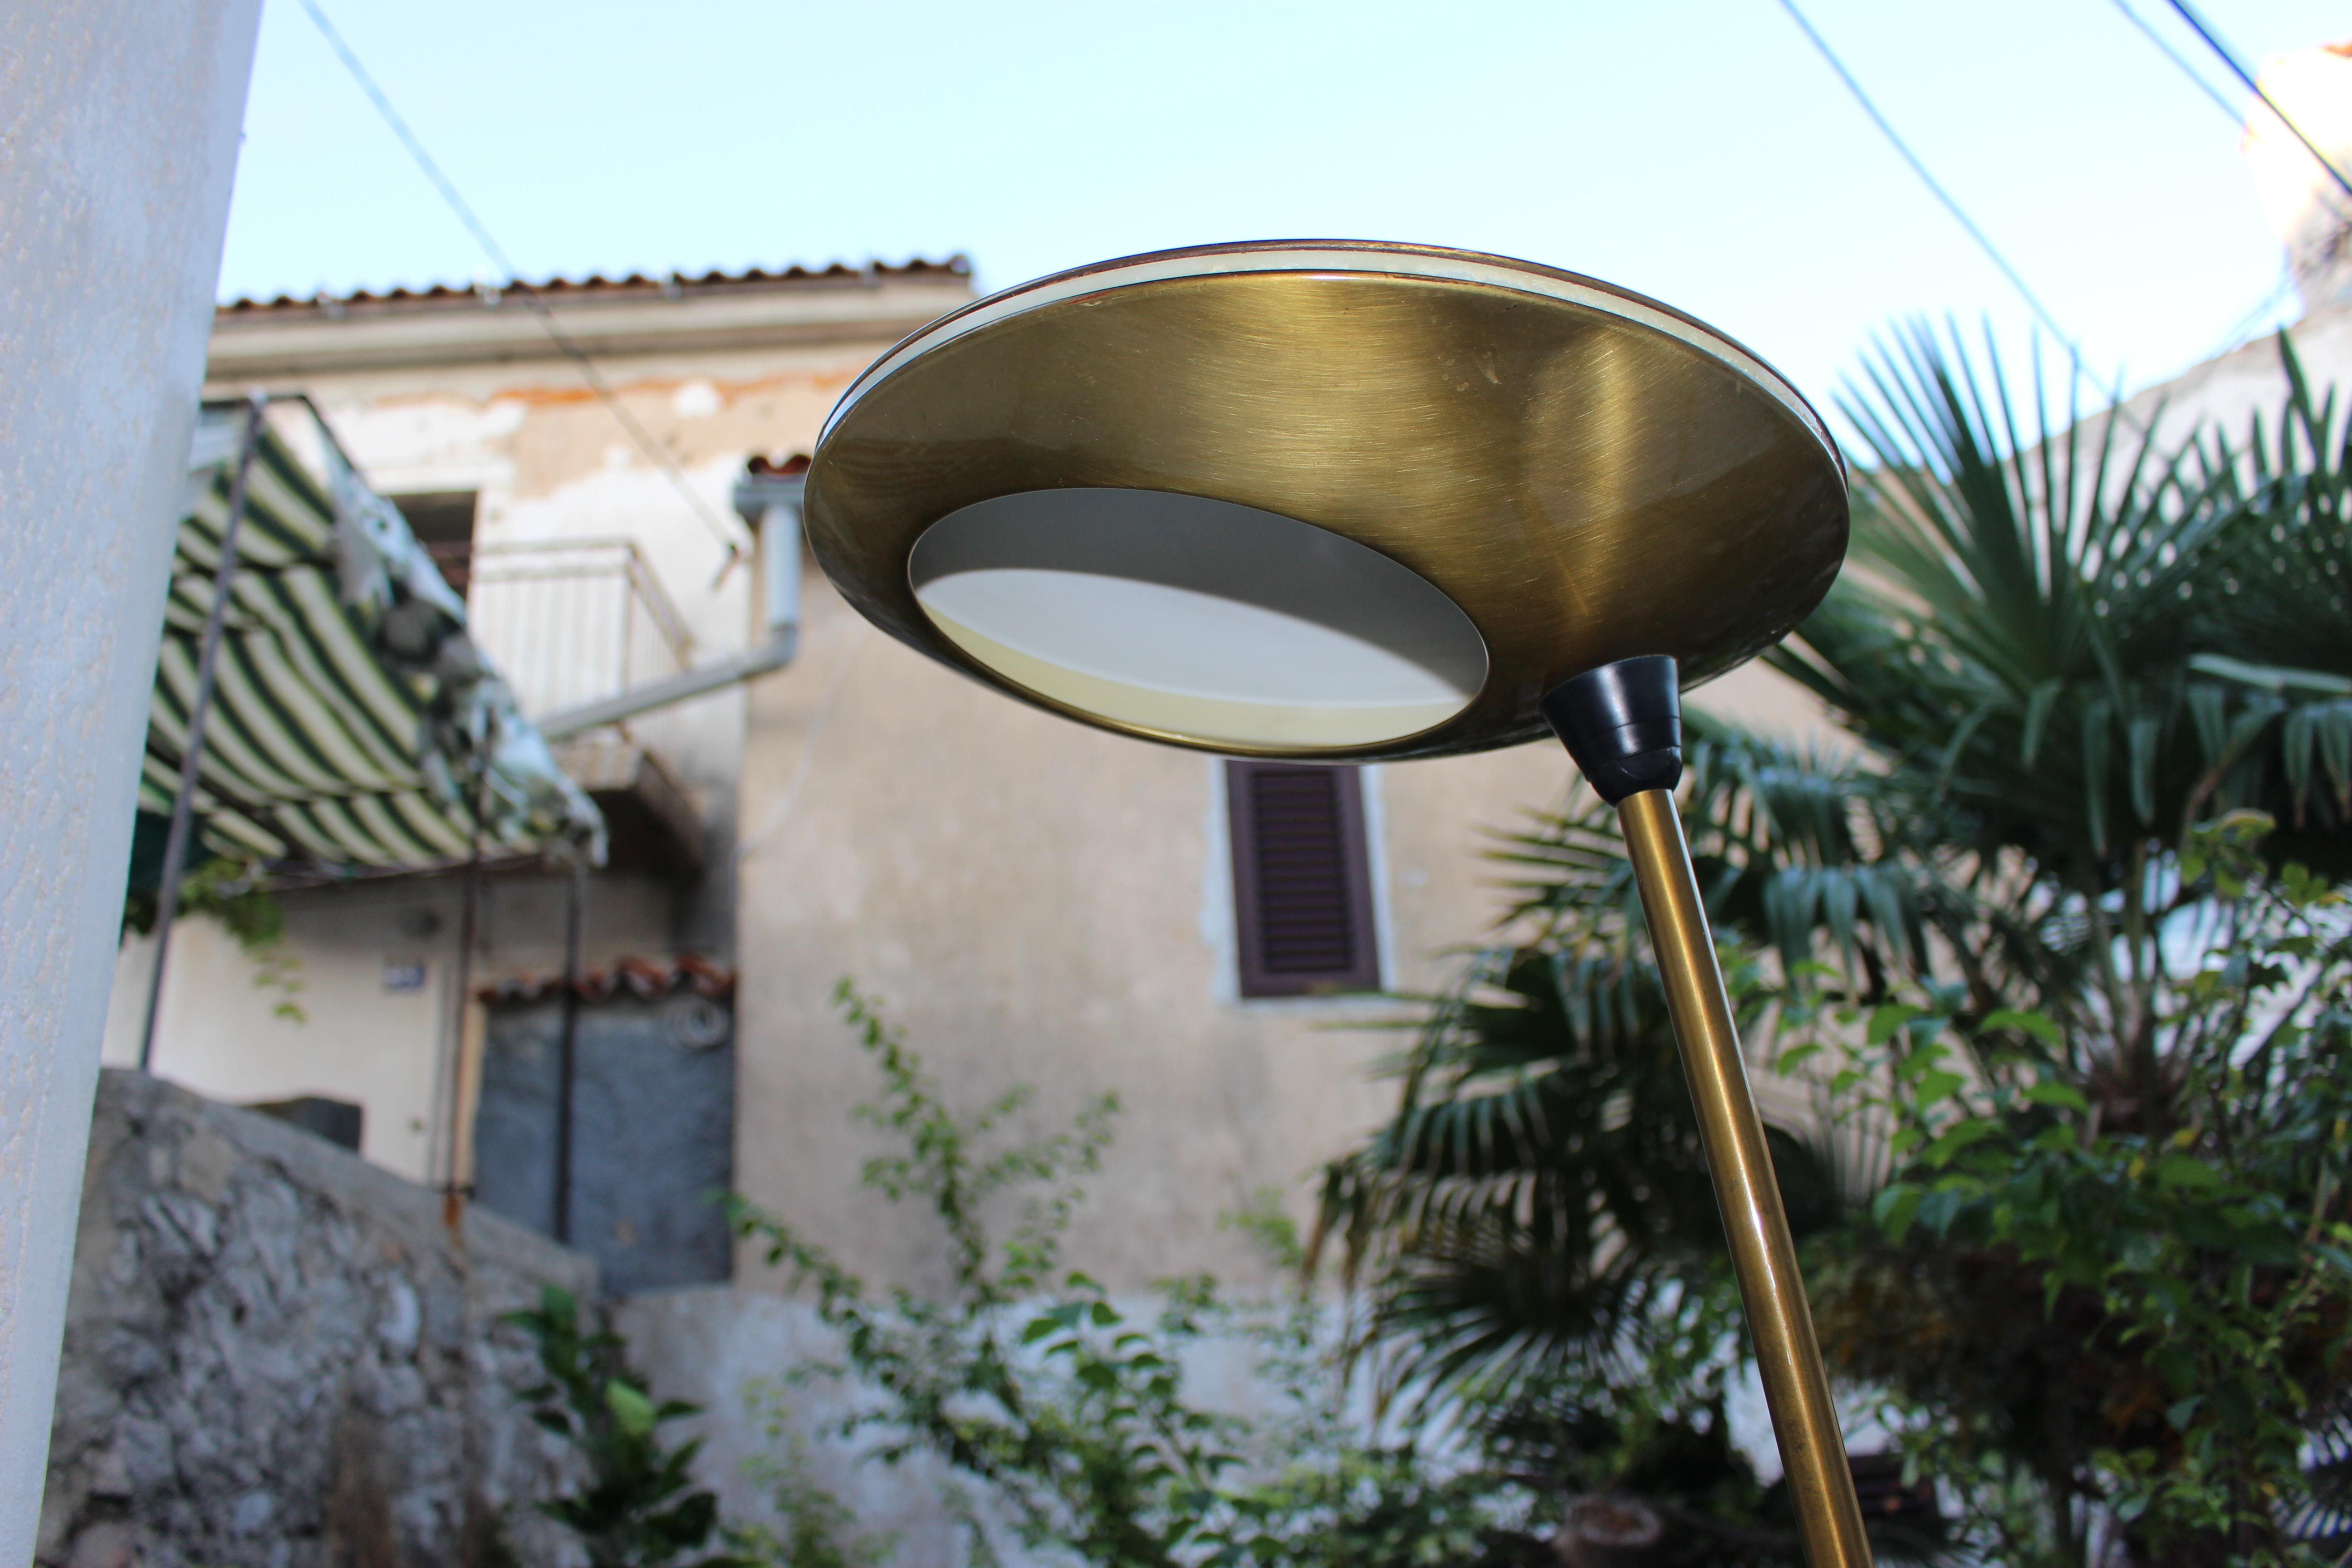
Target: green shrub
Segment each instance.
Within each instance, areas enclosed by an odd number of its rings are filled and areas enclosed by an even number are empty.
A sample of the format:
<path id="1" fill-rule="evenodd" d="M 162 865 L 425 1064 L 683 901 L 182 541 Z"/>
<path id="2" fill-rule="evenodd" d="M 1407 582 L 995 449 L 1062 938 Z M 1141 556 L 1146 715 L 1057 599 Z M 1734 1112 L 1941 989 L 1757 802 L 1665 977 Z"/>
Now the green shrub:
<path id="1" fill-rule="evenodd" d="M 1150 1319 L 1130 1317 L 1097 1281 L 1062 1267 L 1063 1240 L 1085 1178 L 1097 1172 L 1118 1105 L 1108 1095 L 1092 1102 L 1066 1131 L 1037 1141 L 1006 1141 L 1003 1126 L 1029 1099 L 1017 1088 L 969 1117 L 955 1114 L 874 1005 L 845 982 L 837 996 L 882 1080 L 881 1097 L 861 1114 L 899 1139 L 904 1150 L 866 1162 L 863 1183 L 890 1203 L 922 1202 L 938 1220 L 952 1267 L 953 1290 L 938 1300 L 901 1288 L 879 1292 L 788 1223 L 738 1200 L 738 1229 L 814 1291 L 818 1316 L 840 1336 L 840 1359 L 787 1369 L 788 1385 L 831 1380 L 848 1392 L 852 1406 L 827 1432 L 887 1463 L 919 1452 L 944 1463 L 963 1485 L 951 1498 L 972 1563 L 995 1562 L 992 1518 L 1023 1546 L 1109 1568 L 1246 1563 L 1411 1568 L 1536 1561 L 1544 1549 L 1524 1527 L 1531 1500 L 1510 1481 L 1462 1465 L 1442 1466 L 1412 1442 L 1376 1446 L 1347 1416 L 1348 1384 L 1327 1307 L 1307 1295 L 1230 1301 L 1206 1276 L 1163 1283 Z M 1212 1341 L 1247 1345 L 1277 1411 L 1254 1421 L 1206 1409 L 1186 1397 L 1181 1364 L 1186 1351 Z M 1234 1222 L 1295 1263 L 1298 1244 L 1276 1211 L 1264 1202 Z M 992 1239 L 980 1217 L 990 1198 L 1025 1194 L 1010 1237 Z M 807 1519 L 840 1518 L 802 1501 L 794 1509 Z"/>
<path id="2" fill-rule="evenodd" d="M 698 1440 L 670 1447 L 660 1433 L 663 1426 L 700 1412 L 685 1402 L 656 1402 L 626 1367 L 622 1338 L 598 1327 L 583 1328 L 580 1307 L 569 1292 L 549 1286 L 538 1309 L 508 1314 L 503 1321 L 526 1331 L 536 1342 L 544 1381 L 523 1393 L 537 1425 L 568 1441 L 586 1460 L 590 1478 L 584 1489 L 541 1505 L 541 1510 L 577 1535 L 593 1568 L 751 1568 L 746 1559 L 729 1554 L 698 1555 L 718 1528 L 716 1495 L 690 1488 L 689 1469 L 700 1446 Z"/>

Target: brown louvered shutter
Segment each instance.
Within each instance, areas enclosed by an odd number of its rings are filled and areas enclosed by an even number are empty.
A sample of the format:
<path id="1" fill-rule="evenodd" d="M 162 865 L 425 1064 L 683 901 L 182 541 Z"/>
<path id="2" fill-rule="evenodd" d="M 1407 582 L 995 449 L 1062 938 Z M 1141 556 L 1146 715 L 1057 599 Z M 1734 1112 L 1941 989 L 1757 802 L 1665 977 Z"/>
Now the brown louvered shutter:
<path id="1" fill-rule="evenodd" d="M 1356 769 L 1229 761 L 1225 773 L 1235 893 L 1240 994 L 1247 998 L 1377 991 L 1381 984 L 1360 777 Z"/>

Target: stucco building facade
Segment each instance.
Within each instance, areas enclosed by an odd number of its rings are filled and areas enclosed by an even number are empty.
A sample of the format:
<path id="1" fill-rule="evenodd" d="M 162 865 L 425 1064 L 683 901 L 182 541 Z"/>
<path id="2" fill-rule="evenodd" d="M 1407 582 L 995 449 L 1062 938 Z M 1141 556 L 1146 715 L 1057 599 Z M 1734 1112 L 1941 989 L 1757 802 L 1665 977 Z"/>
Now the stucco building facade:
<path id="1" fill-rule="evenodd" d="M 1020 1081 L 1037 1088 L 1030 1128 L 1058 1126 L 1096 1094 L 1117 1093 L 1127 1109 L 1072 1253 L 1118 1290 L 1197 1268 L 1247 1279 L 1263 1267 L 1220 1219 L 1271 1187 L 1304 1215 L 1310 1173 L 1379 1120 L 1391 1092 L 1374 1074 L 1411 1009 L 1377 995 L 1244 996 L 1227 779 L 1220 760 L 1101 734 L 1004 700 L 870 628 L 810 571 L 797 657 L 775 674 L 564 742 L 559 752 L 583 780 L 646 753 L 691 809 L 670 839 L 616 850 L 586 898 L 586 963 L 704 961 L 732 976 L 733 1184 L 882 1277 L 922 1283 L 938 1268 L 919 1225 L 878 1213 L 856 1175 L 876 1136 L 850 1115 L 872 1085 L 832 1002 L 844 977 L 880 999 L 956 1101 L 973 1106 Z M 467 587 L 476 633 L 535 716 L 736 652 L 756 635 L 762 562 L 730 497 L 750 462 L 806 451 L 835 397 L 899 335 L 971 298 L 969 268 L 955 263 L 549 286 L 537 300 L 472 290 L 229 305 L 219 312 L 210 372 L 215 395 L 258 385 L 309 394 L 376 489 L 397 500 Z M 315 1093 L 362 1105 L 366 1156 L 414 1180 L 471 1182 L 486 1028 L 482 988 L 542 983 L 563 963 L 565 879 L 515 866 L 485 876 L 470 962 L 459 964 L 464 877 L 454 870 L 291 889 L 282 894 L 304 1021 L 285 1020 L 218 927 L 189 921 L 177 934 L 155 1057 L 159 1072 L 218 1099 L 258 1102 Z M 1355 936 L 1381 989 L 1411 994 L 1445 985 L 1454 950 L 1481 939 L 1509 904 L 1489 837 L 1558 802 L 1571 775 L 1562 753 L 1543 746 L 1362 771 L 1360 867 L 1372 928 Z M 1742 672 L 1708 695 L 1755 721 L 1802 726 L 1807 710 L 1762 672 Z M 133 938 L 118 975 L 108 1059 L 131 1060 L 152 956 Z M 628 417 L 601 400 L 540 316 L 592 358 Z M 738 1289 L 774 1288 L 739 1268 Z"/>

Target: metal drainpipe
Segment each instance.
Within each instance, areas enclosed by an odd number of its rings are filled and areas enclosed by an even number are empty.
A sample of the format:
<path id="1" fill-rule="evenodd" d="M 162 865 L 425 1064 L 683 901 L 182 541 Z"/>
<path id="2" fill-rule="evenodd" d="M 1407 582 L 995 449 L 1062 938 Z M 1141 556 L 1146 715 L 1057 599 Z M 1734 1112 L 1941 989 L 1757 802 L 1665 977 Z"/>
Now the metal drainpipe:
<path id="1" fill-rule="evenodd" d="M 674 678 L 536 719 L 535 726 L 547 740 L 559 740 L 721 689 L 784 667 L 796 653 L 800 626 L 801 526 L 805 475 L 754 474 L 739 480 L 732 496 L 737 510 L 756 529 L 764 578 L 763 639 L 751 648 Z"/>
<path id="2" fill-rule="evenodd" d="M 801 561 L 803 511 L 805 486 L 804 474 L 788 477 L 751 476 L 736 486 L 735 505 L 757 529 L 764 582 L 765 624 L 770 643 L 788 642 L 796 645 L 801 616 L 802 573 Z"/>
<path id="3" fill-rule="evenodd" d="M 449 1047 L 436 1068 L 433 1131 L 442 1142 L 438 1149 L 428 1144 L 428 1163 L 441 1186 L 445 1224 L 455 1232 L 462 1222 L 464 1194 L 459 1184 L 459 1159 L 466 1073 L 466 1034 L 474 954 L 480 942 L 486 820 L 489 790 L 488 761 L 484 759 L 478 769 L 469 795 L 471 826 L 469 853 L 463 876 L 460 927 L 453 974 L 454 1009 Z"/>
<path id="4" fill-rule="evenodd" d="M 572 868 L 566 918 L 565 963 L 557 1070 L 552 1233 L 554 1239 L 568 1246 L 572 1240 L 572 1181 L 578 1023 L 583 979 L 583 952 L 585 913 L 589 885 L 589 867 L 583 859 Z"/>
<path id="5" fill-rule="evenodd" d="M 797 650 L 802 579 L 800 551 L 804 476 L 753 473 L 738 482 L 733 498 L 736 509 L 756 530 L 764 582 L 761 644 L 740 655 L 680 677 L 550 716 L 537 725 L 544 737 L 557 739 L 720 689 L 784 666 Z M 572 869 L 567 909 L 564 989 L 559 1034 L 552 1227 L 554 1239 L 568 1245 L 572 1238 L 572 1174 L 583 931 L 589 888 L 589 868 L 583 863 Z"/>

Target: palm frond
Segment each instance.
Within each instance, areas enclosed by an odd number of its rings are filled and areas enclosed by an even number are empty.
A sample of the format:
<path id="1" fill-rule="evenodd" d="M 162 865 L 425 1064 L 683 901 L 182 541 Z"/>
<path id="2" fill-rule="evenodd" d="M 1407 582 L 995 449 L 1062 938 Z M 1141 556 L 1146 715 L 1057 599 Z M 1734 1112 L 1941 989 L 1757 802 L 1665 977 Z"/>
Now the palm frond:
<path id="1" fill-rule="evenodd" d="M 2291 391 L 2284 409 L 2244 430 L 2162 438 L 2109 409 L 2080 378 L 2017 384 L 1952 335 L 1913 325 L 1869 355 L 1845 411 L 1862 439 L 1850 567 L 1799 635 L 1767 658 L 1819 699 L 1857 744 L 1853 761 L 1774 742 L 1697 710 L 1686 712 L 1683 816 L 1709 911 L 1736 970 L 1769 963 L 1863 1005 L 1923 991 L 1951 998 L 1964 1026 L 2008 1008 L 2038 1011 L 2058 1025 L 2054 1045 L 2018 1029 L 2018 1047 L 2086 1082 L 2116 1050 L 2154 1051 L 2147 997 L 2168 963 L 2162 928 L 2190 896 L 2163 868 L 2191 826 L 2252 806 L 2287 825 L 2270 847 L 2328 869 L 2352 861 L 2352 412 L 2313 392 L 2284 342 Z M 1581 792 L 1500 847 L 1533 940 L 1478 955 L 1433 1010 L 1402 1067 L 1396 1116 L 1326 1176 L 1317 1247 L 1336 1245 L 1371 1298 L 1370 1329 L 1402 1375 L 1429 1386 L 1533 1387 L 1563 1367 L 1601 1365 L 1649 1315 L 1714 1279 L 1721 1234 L 1629 867 L 1610 809 Z M 1796 1212 L 1830 1213 L 1837 1202 L 1823 1158 L 1776 1131 L 1784 1198 Z"/>
<path id="2" fill-rule="evenodd" d="M 1315 1253 L 1337 1243 L 1349 1275 L 1375 1284 L 1370 1337 L 1390 1347 L 1396 1380 L 1442 1393 L 1473 1378 L 1493 1389 L 1606 1359 L 1651 1301 L 1720 1274 L 1722 1228 L 1662 988 L 1647 963 L 1629 963 L 1603 943 L 1575 948 L 1522 947 L 1485 953 L 1458 990 L 1440 1003 L 1403 1068 L 1400 1112 L 1369 1142 L 1327 1170 Z M 1791 1207 L 1806 1226 L 1824 1223 L 1830 1186 L 1811 1152 L 1778 1129 L 1770 1134 Z"/>
<path id="3" fill-rule="evenodd" d="M 1789 965 L 1834 959 L 1850 976 L 1914 973 L 1925 965 L 1927 933 L 1936 918 L 1971 902 L 1964 889 L 1928 861 L 1898 853 L 1917 829 L 1920 805 L 1889 793 L 1886 776 L 1748 731 L 1735 723 L 1696 710 L 1686 713 L 1684 812 L 1694 860 L 1711 919 L 1723 933 L 1769 947 Z M 1623 963 L 1640 962 L 1643 934 L 1638 898 L 1612 811 L 1581 789 L 1565 809 L 1509 837 L 1499 857 L 1517 869 L 1520 897 L 1511 917 L 1538 916 L 1549 929 L 1599 942 Z"/>
<path id="4" fill-rule="evenodd" d="M 2200 817 L 2249 805 L 2330 830 L 2352 825 L 2352 717 L 2339 716 L 2341 692 L 2302 694 L 2215 677 L 2216 658 L 2328 676 L 2352 675 L 2352 532 L 2344 526 L 2352 479 L 2345 425 L 2331 402 L 2316 405 L 2287 345 L 2291 396 L 2275 422 L 2254 421 L 2242 443 L 2209 430 L 2170 447 L 2114 416 L 2082 422 L 2071 392 L 2065 423 L 2053 427 L 2038 382 L 2028 423 L 1996 363 L 1979 369 L 1963 349 L 1916 326 L 1879 350 L 1846 407 L 1871 459 L 1858 470 L 1854 546 L 1848 574 L 1773 665 L 1811 689 L 1904 784 L 1973 825 L 1973 848 L 2020 852 L 2049 873 L 2102 891 L 2127 874 L 2127 844 L 2172 838 Z"/>

